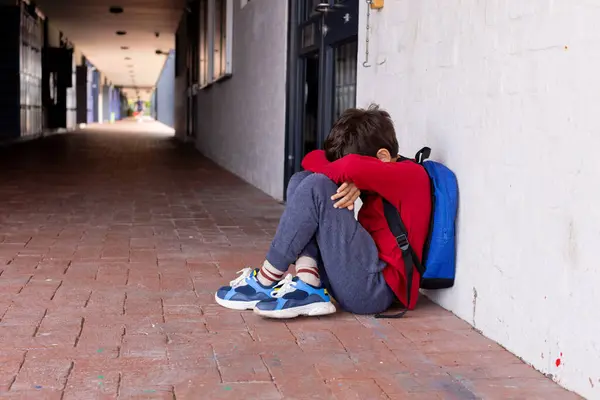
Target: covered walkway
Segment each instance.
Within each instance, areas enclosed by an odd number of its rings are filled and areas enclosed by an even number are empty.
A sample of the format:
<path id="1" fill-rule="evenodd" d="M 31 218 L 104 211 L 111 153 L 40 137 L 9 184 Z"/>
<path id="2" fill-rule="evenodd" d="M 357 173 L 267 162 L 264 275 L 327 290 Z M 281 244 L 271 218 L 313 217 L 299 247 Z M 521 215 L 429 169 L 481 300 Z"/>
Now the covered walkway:
<path id="1" fill-rule="evenodd" d="M 258 265 L 274 231 L 283 206 L 200 156 L 196 151 L 178 144 L 159 124 L 124 122 L 113 125 L 92 126 L 83 131 L 51 137 L 0 149 L 0 397 L 27 399 L 276 399 L 283 398 L 304 399 L 561 399 L 576 398 L 452 315 L 424 299 L 418 309 L 403 320 L 378 320 L 341 313 L 331 318 L 294 320 L 287 323 L 263 320 L 248 312 L 227 311 L 213 304 L 214 290 L 247 264 Z"/>

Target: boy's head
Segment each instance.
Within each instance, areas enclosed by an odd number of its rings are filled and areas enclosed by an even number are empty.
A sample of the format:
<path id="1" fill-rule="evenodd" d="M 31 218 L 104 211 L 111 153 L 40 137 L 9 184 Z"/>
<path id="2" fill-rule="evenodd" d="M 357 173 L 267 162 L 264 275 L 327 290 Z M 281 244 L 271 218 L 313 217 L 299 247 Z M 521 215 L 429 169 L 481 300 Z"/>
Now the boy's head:
<path id="1" fill-rule="evenodd" d="M 331 162 L 350 154 L 357 154 L 367 156 L 376 157 L 382 161 L 387 162 L 395 161 L 398 155 L 399 147 L 393 123 L 388 112 L 379 109 L 378 105 L 372 105 L 365 109 L 352 108 L 345 111 L 335 123 L 326 140 L 324 146 L 327 159 Z"/>

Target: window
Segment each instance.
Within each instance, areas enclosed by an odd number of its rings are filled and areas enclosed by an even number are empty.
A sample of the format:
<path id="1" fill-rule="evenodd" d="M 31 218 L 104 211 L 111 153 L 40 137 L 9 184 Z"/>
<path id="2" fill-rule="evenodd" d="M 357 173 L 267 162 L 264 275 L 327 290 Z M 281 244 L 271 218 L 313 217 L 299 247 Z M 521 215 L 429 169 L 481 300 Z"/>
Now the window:
<path id="1" fill-rule="evenodd" d="M 215 82 L 232 75 L 232 46 L 233 24 L 233 0 L 199 0 L 198 16 L 199 20 L 199 55 L 199 84 L 200 88 L 204 88 Z"/>
<path id="2" fill-rule="evenodd" d="M 213 0 L 215 4 L 213 18 L 213 80 L 216 81 L 225 77 L 231 74 L 231 39 L 233 31 L 232 27 L 233 23 L 233 17 L 232 0 Z"/>
<path id="3" fill-rule="evenodd" d="M 225 19 L 226 15 L 226 0 L 215 0 L 214 27 L 214 39 L 213 70 L 213 79 L 216 81 L 223 73 L 223 66 L 225 45 L 226 35 L 224 31 L 226 23 Z"/>
<path id="4" fill-rule="evenodd" d="M 208 78 L 210 77 L 209 70 L 210 59 L 209 38 L 209 19 L 208 17 L 209 13 L 208 0 L 200 0 L 199 9 L 199 86 L 202 88 L 207 86 L 211 80 Z"/>

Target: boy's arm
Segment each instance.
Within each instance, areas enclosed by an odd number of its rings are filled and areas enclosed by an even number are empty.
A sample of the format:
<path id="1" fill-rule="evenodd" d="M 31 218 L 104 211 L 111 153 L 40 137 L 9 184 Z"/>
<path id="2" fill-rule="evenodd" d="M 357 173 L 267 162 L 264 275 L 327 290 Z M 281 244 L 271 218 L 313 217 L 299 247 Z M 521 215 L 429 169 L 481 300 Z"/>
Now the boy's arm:
<path id="1" fill-rule="evenodd" d="M 325 151 L 321 150 L 315 150 L 310 152 L 306 155 L 302 161 L 302 167 L 306 170 L 315 173 L 323 173 L 322 171 L 330 164 L 325 155 Z"/>
<path id="2" fill-rule="evenodd" d="M 324 150 L 316 150 L 307 154 L 302 161 L 302 167 L 306 170 L 315 173 L 325 174 L 327 167 L 331 164 L 327 159 Z M 360 192 L 355 185 L 350 186 L 346 186 L 342 184 L 339 188 L 337 194 L 331 198 L 335 201 L 334 207 L 339 208 L 348 208 L 349 210 L 353 210 L 355 202 Z"/>
<path id="3" fill-rule="evenodd" d="M 338 184 L 345 182 L 352 182 L 362 191 L 373 192 L 378 194 L 394 204 L 397 201 L 399 192 L 406 188 L 409 191 L 415 181 L 415 177 L 424 172 L 419 166 L 413 163 L 407 162 L 398 163 L 394 162 L 383 162 L 374 157 L 363 156 L 351 154 L 333 162 L 322 165 L 316 162 L 319 156 L 314 155 L 314 159 L 308 160 L 311 165 L 314 160 L 314 165 L 319 167 L 318 170 L 310 171 L 321 173 L 325 175 Z"/>

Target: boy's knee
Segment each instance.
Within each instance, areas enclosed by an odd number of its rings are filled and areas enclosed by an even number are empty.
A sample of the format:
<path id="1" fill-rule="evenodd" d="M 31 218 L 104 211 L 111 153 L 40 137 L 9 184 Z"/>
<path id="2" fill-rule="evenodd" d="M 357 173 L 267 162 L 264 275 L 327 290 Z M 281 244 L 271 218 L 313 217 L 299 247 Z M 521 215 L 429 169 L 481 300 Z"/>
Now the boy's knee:
<path id="1" fill-rule="evenodd" d="M 302 181 L 309 176 L 313 174 L 312 173 L 308 171 L 302 171 L 295 173 L 290 179 L 288 183 L 287 190 L 287 199 L 289 200 L 293 195 L 296 190 Z"/>
<path id="2" fill-rule="evenodd" d="M 322 174 L 312 174 L 303 181 L 303 185 L 307 185 L 311 188 L 313 192 L 320 194 L 325 195 L 329 197 L 337 191 L 338 186 L 330 179 L 326 176 Z"/>

